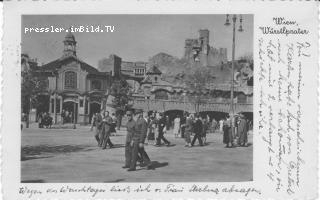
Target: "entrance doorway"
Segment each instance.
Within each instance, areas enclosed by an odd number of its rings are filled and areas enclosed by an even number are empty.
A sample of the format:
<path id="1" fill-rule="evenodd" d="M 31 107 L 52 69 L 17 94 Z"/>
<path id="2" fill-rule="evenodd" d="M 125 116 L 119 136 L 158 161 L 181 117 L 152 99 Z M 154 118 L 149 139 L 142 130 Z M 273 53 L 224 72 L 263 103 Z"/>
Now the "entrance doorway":
<path id="1" fill-rule="evenodd" d="M 90 125 L 92 122 L 92 117 L 94 113 L 100 113 L 100 111 L 101 105 L 99 103 L 93 102 L 89 104 L 90 107 L 89 120 Z"/>
<path id="2" fill-rule="evenodd" d="M 49 95 L 40 95 L 38 96 L 37 97 L 36 114 L 37 118 L 36 116 L 36 122 L 38 121 L 38 117 L 40 113 L 43 114 L 47 112 L 49 112 L 49 105 L 50 99 Z"/>
<path id="3" fill-rule="evenodd" d="M 65 112 L 65 116 L 64 123 L 77 123 L 78 111 L 78 103 L 76 103 L 72 101 L 67 101 L 69 102 L 64 102 L 63 105 L 63 109 Z"/>

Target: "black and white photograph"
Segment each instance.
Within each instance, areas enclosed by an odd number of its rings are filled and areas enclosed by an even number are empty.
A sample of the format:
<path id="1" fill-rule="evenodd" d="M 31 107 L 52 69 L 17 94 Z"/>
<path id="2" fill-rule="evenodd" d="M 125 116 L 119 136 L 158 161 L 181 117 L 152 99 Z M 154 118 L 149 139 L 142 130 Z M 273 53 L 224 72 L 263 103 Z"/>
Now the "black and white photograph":
<path id="1" fill-rule="evenodd" d="M 253 139 L 256 135 L 253 128 L 254 89 L 253 32 L 254 14 L 124 14 L 90 15 L 21 15 L 21 24 L 21 183 L 79 183 L 166 182 L 246 182 L 253 181 Z"/>

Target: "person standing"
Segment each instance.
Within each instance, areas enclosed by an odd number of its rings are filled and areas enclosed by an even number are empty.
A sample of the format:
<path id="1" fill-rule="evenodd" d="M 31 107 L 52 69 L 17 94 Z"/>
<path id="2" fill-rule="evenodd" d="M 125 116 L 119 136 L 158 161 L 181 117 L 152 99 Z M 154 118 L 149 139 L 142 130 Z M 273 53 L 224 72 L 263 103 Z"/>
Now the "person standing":
<path id="1" fill-rule="evenodd" d="M 165 144 L 170 145 L 170 143 L 164 136 L 164 132 L 166 128 L 166 119 L 162 112 L 160 115 L 160 119 L 158 123 L 158 134 L 156 146 L 160 146 L 161 144 L 161 140 L 163 140 Z"/>
<path id="2" fill-rule="evenodd" d="M 156 122 L 154 114 L 153 114 L 149 117 L 148 122 L 149 120 L 148 125 L 148 134 L 147 139 L 149 144 L 149 141 L 153 141 L 155 140 L 155 136 Z"/>
<path id="3" fill-rule="evenodd" d="M 193 130 L 193 120 L 192 115 L 188 114 L 187 115 L 186 121 L 185 132 L 185 141 L 186 143 L 185 147 L 191 147 L 191 134 Z"/>
<path id="4" fill-rule="evenodd" d="M 242 146 L 247 146 L 248 138 L 247 134 L 248 130 L 248 127 L 246 119 L 245 119 L 244 115 L 241 114 L 240 117 L 238 127 L 239 141 L 239 145 Z"/>
<path id="5" fill-rule="evenodd" d="M 221 119 L 219 121 L 219 129 L 220 133 L 224 133 L 223 127 L 224 125 L 224 121 L 225 120 Z"/>
<path id="6" fill-rule="evenodd" d="M 200 146 L 203 146 L 203 143 L 201 137 L 202 137 L 203 129 L 203 125 L 201 120 L 198 115 L 196 115 L 194 127 L 194 132 L 195 134 L 191 143 L 191 146 L 194 146 L 195 141 L 198 139 Z"/>
<path id="7" fill-rule="evenodd" d="M 181 117 L 177 116 L 176 117 L 174 120 L 174 125 L 173 132 L 175 137 L 177 138 L 179 136 L 180 128 L 180 118 Z"/>
<path id="8" fill-rule="evenodd" d="M 91 119 L 91 126 L 90 130 L 93 131 L 93 127 L 95 127 L 96 119 L 96 113 L 93 113 L 93 115 Z"/>
<path id="9" fill-rule="evenodd" d="M 102 122 L 102 137 L 103 135 L 102 149 L 106 149 L 107 144 L 109 144 L 110 148 L 114 147 L 113 146 L 113 145 L 110 139 L 110 136 L 111 132 L 110 134 L 112 123 L 112 119 L 109 115 L 109 113 L 110 112 L 106 111 L 105 110 L 104 115 Z"/>
<path id="10" fill-rule="evenodd" d="M 203 123 L 202 129 L 202 133 L 201 137 L 202 137 L 203 144 L 206 144 L 207 139 L 206 135 L 209 128 L 209 123 L 208 118 L 202 118 L 202 125 Z"/>
<path id="11" fill-rule="evenodd" d="M 181 138 L 184 138 L 186 123 L 186 113 L 184 113 L 180 121 L 181 127 L 180 128 Z"/>
<path id="12" fill-rule="evenodd" d="M 133 136 L 135 131 L 135 127 L 136 123 L 134 119 L 133 120 L 133 115 L 132 111 L 127 111 L 126 114 L 128 121 L 126 125 L 127 130 L 125 146 L 125 165 L 121 168 L 130 168 L 132 155 L 132 151 L 131 144 Z"/>
<path id="13" fill-rule="evenodd" d="M 223 143 L 226 144 L 226 148 L 229 148 L 234 146 L 233 142 L 233 138 L 231 124 L 232 122 L 229 115 L 228 115 L 225 120 L 223 124 Z"/>

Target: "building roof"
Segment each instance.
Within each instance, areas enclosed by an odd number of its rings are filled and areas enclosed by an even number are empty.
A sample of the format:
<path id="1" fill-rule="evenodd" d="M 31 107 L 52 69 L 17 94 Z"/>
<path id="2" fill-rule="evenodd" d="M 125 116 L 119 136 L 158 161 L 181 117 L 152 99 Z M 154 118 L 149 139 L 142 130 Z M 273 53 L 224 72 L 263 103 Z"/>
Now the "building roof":
<path id="1" fill-rule="evenodd" d="M 159 68 L 155 65 L 151 66 L 148 70 L 146 74 L 159 74 L 159 75 L 163 73 L 158 69 Z"/>
<path id="2" fill-rule="evenodd" d="M 97 69 L 90 65 L 84 62 L 75 56 L 71 55 L 69 56 L 64 56 L 60 58 L 46 64 L 40 67 L 40 70 L 49 71 L 54 71 L 59 68 L 61 68 L 61 66 L 71 61 L 75 61 L 80 63 L 81 69 L 87 71 L 89 75 L 90 74 L 92 74 L 101 75 L 106 73 L 102 72 L 101 72 L 97 70 Z"/>

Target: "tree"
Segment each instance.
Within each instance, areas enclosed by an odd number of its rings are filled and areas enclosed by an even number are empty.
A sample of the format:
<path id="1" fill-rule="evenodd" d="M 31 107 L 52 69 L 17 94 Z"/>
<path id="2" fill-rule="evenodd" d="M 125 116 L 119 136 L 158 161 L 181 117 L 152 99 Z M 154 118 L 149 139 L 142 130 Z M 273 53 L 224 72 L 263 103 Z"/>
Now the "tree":
<path id="1" fill-rule="evenodd" d="M 36 76 L 36 75 L 35 71 L 29 68 L 30 69 L 26 69 L 21 72 L 21 112 L 25 114 L 26 126 L 29 127 L 29 112 L 33 105 L 37 105 L 38 104 L 38 100 L 37 95 L 46 88 L 46 84 L 45 80 L 40 77 Z"/>
<path id="2" fill-rule="evenodd" d="M 116 110 L 116 114 L 118 121 L 118 129 L 120 128 L 122 119 L 123 116 L 128 109 L 130 109 L 131 105 L 129 105 L 129 103 L 132 97 L 132 95 L 129 84 L 124 80 L 120 79 L 121 80 L 115 80 L 112 85 L 111 88 L 111 94 L 114 98 L 112 102 L 113 104 L 113 106 Z"/>
<path id="3" fill-rule="evenodd" d="M 196 94 L 193 100 L 195 104 L 195 108 L 196 112 L 199 112 L 199 105 L 204 101 L 201 90 L 202 91 L 207 88 L 207 83 L 210 83 L 214 77 L 211 74 L 210 69 L 202 67 L 200 68 L 196 68 L 193 72 L 188 74 L 185 79 L 185 83 L 188 88 L 196 92 L 194 93 Z"/>

